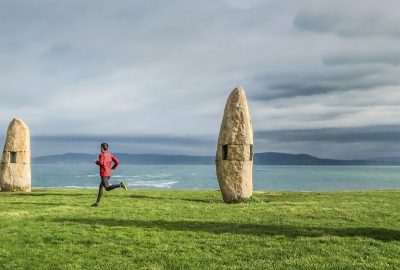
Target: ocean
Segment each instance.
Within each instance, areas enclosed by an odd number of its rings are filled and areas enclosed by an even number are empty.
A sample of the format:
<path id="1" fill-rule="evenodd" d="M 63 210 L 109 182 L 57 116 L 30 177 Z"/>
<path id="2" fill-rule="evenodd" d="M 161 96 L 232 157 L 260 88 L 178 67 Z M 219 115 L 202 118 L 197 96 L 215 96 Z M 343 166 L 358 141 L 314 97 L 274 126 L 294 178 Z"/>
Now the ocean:
<path id="1" fill-rule="evenodd" d="M 365 190 L 400 189 L 400 166 L 281 166 L 255 165 L 253 177 L 254 190 L 295 191 Z M 209 165 L 128 165 L 122 164 L 115 170 L 110 183 L 118 183 L 122 180 L 126 182 L 130 189 L 160 189 L 183 190 L 211 190 L 218 189 L 218 184 L 215 172 L 215 166 Z M 80 189 L 97 188 L 99 184 L 98 168 L 94 165 L 88 164 L 71 165 L 61 164 L 54 165 L 32 164 L 32 188 L 75 188 Z"/>

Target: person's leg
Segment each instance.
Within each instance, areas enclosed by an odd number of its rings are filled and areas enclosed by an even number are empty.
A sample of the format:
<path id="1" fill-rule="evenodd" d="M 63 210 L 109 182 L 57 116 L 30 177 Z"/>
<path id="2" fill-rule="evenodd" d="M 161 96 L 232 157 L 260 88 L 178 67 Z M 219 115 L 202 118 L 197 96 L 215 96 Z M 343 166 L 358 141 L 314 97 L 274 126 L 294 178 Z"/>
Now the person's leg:
<path id="1" fill-rule="evenodd" d="M 121 180 L 121 184 L 109 185 L 109 182 L 110 176 L 101 176 L 101 182 L 99 186 L 98 197 L 96 203 L 91 206 L 97 207 L 100 201 L 103 194 L 103 187 L 107 191 L 113 190 L 113 189 L 122 187 L 123 188 L 126 190 L 127 190 L 127 186 Z"/>
<path id="2" fill-rule="evenodd" d="M 99 190 L 98 194 L 97 203 L 99 203 L 103 195 L 104 184 L 102 182 L 99 186 Z"/>
<path id="3" fill-rule="evenodd" d="M 120 188 L 121 186 L 121 184 L 119 184 L 109 185 L 109 182 L 110 176 L 106 177 L 102 177 L 103 181 L 106 191 L 108 191 L 112 190 L 116 188 Z"/>
<path id="4" fill-rule="evenodd" d="M 94 206 L 96 206 L 97 207 L 100 201 L 103 194 L 103 189 L 105 185 L 103 180 L 103 176 L 101 182 L 99 186 L 98 196 L 95 204 L 91 205 Z"/>

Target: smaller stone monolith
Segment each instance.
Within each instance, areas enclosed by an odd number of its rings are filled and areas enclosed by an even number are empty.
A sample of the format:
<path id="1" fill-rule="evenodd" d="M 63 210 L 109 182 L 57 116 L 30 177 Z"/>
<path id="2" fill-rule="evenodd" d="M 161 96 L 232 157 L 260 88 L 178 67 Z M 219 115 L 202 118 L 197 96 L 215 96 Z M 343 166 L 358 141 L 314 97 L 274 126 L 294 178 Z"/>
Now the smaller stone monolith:
<path id="1" fill-rule="evenodd" d="M 0 186 L 2 191 L 31 191 L 31 172 L 30 149 L 30 134 L 28 126 L 20 119 L 14 118 L 9 125 L 0 166 Z"/>
<path id="2" fill-rule="evenodd" d="M 250 198 L 253 190 L 252 176 L 253 164 L 253 131 L 251 118 L 244 89 L 242 87 L 238 87 L 233 90 L 228 99 L 225 107 L 223 119 L 221 125 L 218 141 L 216 156 L 216 169 L 218 181 L 224 202 L 229 203 L 239 202 L 243 199 Z"/>

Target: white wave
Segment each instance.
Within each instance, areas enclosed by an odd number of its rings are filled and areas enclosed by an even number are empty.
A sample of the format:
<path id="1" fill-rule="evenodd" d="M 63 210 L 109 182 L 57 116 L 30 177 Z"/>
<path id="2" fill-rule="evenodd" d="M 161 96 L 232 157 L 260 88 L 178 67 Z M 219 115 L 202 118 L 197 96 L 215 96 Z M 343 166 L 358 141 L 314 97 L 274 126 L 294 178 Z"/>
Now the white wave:
<path id="1" fill-rule="evenodd" d="M 147 174 L 143 176 L 146 178 L 151 178 L 149 179 L 154 178 L 163 178 L 171 176 L 170 174 L 165 174 L 161 173 L 159 174 Z"/>
<path id="2" fill-rule="evenodd" d="M 171 178 L 172 175 L 171 174 L 167 174 L 161 173 L 159 174 L 148 174 L 130 175 L 126 175 L 122 177 L 125 178 L 128 180 L 132 180 L 132 178 L 136 178 L 152 180 L 157 181 L 157 179 L 164 178 L 162 179 Z"/>
<path id="3" fill-rule="evenodd" d="M 88 177 L 92 178 L 96 177 L 100 177 L 99 174 L 88 174 L 90 175 L 79 176 L 81 175 L 75 176 L 73 177 L 77 178 Z M 122 175 L 113 175 L 110 177 L 115 178 L 123 178 L 127 176 Z"/>
<path id="4" fill-rule="evenodd" d="M 133 181 L 135 182 L 130 182 L 129 181 L 128 186 L 147 187 L 168 188 L 171 188 L 171 186 L 176 184 L 179 182 L 177 181 Z"/>
<path id="5" fill-rule="evenodd" d="M 178 181 L 157 180 L 153 181 L 148 181 L 128 179 L 125 181 L 130 181 L 127 183 L 129 187 L 145 187 L 166 188 L 170 188 L 174 185 L 178 183 Z M 80 186 L 70 185 L 68 186 L 35 186 L 35 188 L 42 188 L 57 189 L 61 188 L 70 189 L 96 189 L 99 187 L 97 186 Z"/>

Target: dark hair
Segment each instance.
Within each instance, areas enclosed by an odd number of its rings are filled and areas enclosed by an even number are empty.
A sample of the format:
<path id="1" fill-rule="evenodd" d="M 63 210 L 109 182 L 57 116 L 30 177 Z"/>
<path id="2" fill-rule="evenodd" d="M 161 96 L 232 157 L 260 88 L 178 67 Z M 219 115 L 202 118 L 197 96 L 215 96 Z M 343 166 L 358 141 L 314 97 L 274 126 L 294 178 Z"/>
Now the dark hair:
<path id="1" fill-rule="evenodd" d="M 101 148 L 105 151 L 109 150 L 108 149 L 108 143 L 102 143 L 101 146 Z"/>

